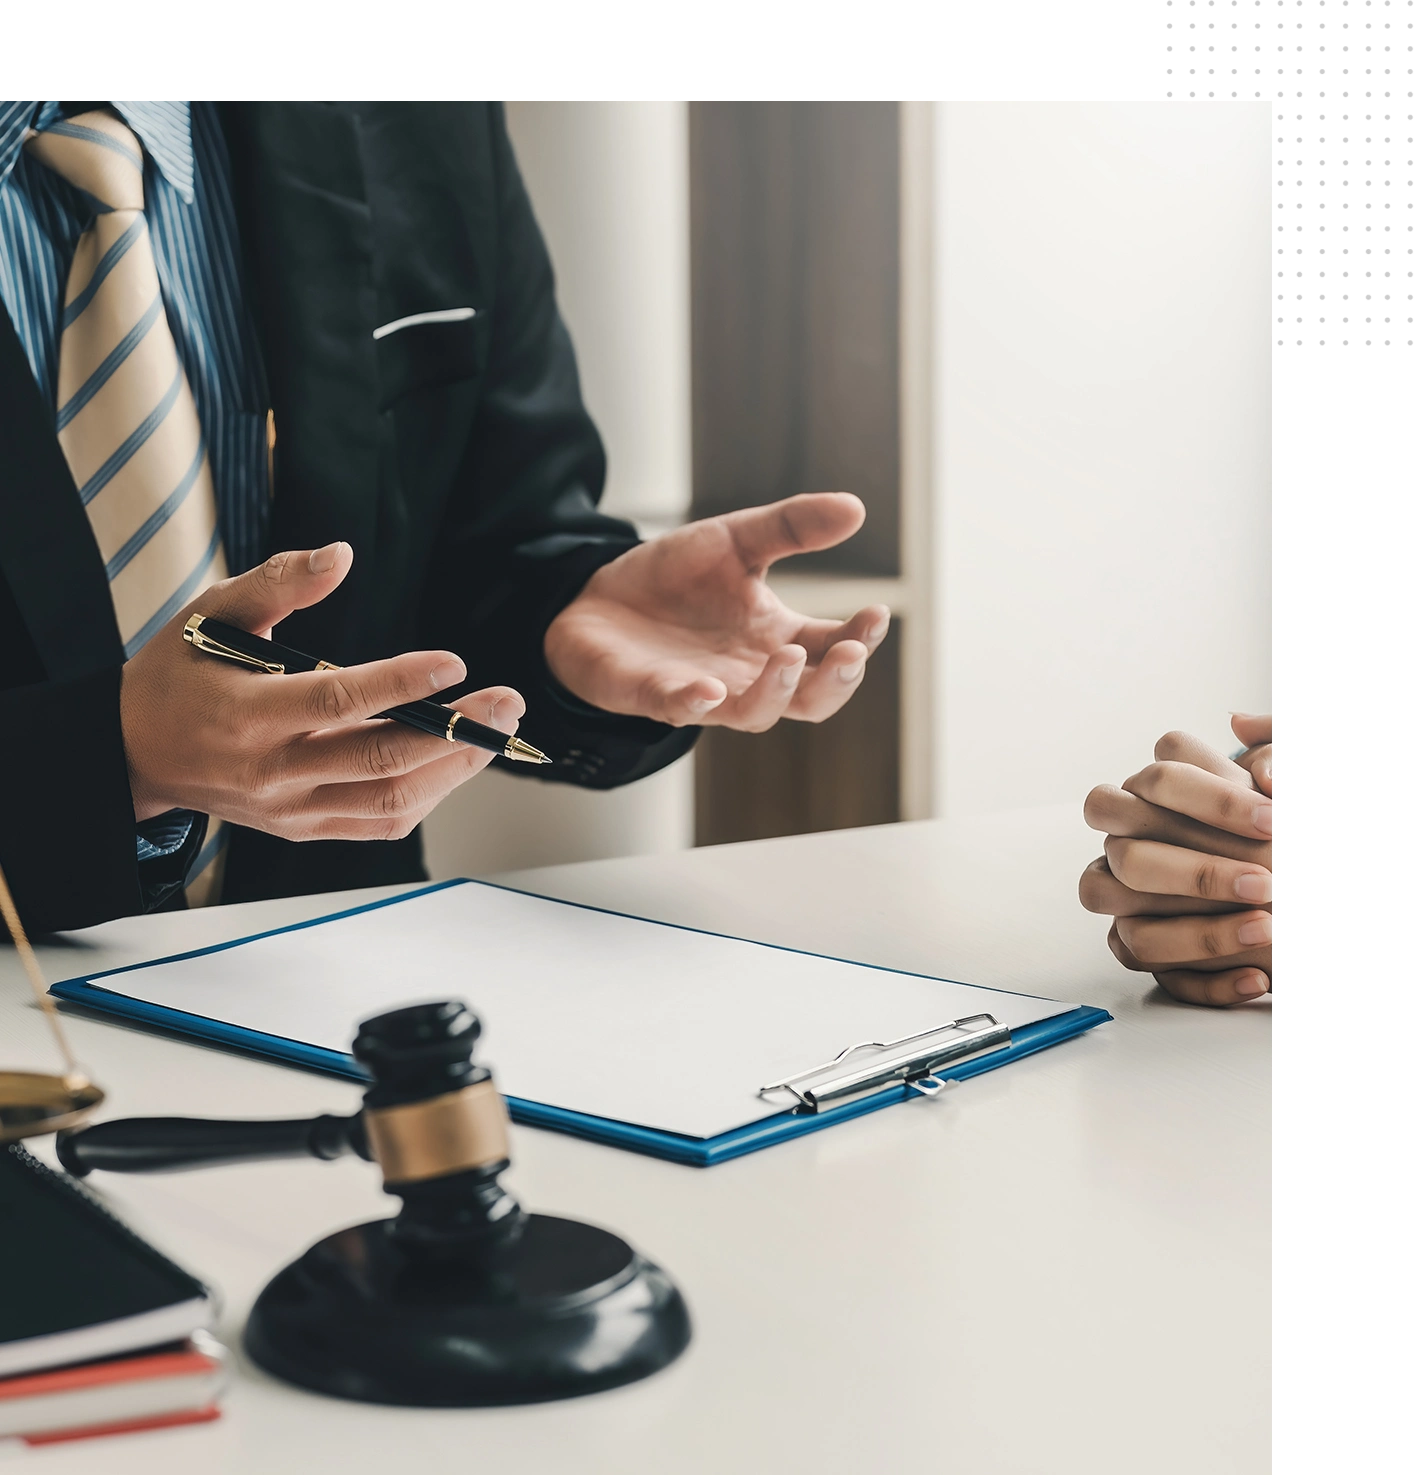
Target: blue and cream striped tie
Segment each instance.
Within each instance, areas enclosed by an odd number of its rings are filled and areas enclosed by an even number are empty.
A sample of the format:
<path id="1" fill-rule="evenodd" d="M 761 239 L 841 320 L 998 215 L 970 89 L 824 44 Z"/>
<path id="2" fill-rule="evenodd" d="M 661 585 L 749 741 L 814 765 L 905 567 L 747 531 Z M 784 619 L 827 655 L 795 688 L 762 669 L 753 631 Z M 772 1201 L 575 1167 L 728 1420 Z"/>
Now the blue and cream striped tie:
<path id="1" fill-rule="evenodd" d="M 26 138 L 27 151 L 86 195 L 96 215 L 78 241 L 65 293 L 59 350 L 57 430 L 60 446 L 76 482 L 106 569 L 125 656 L 131 658 L 181 606 L 226 574 L 210 465 L 195 404 L 166 317 L 144 211 L 143 156 L 138 138 L 116 115 L 102 109 L 79 115 Z M 189 901 L 208 901 L 220 867 L 211 864 L 188 891 Z M 206 849 L 215 855 L 212 835 Z"/>

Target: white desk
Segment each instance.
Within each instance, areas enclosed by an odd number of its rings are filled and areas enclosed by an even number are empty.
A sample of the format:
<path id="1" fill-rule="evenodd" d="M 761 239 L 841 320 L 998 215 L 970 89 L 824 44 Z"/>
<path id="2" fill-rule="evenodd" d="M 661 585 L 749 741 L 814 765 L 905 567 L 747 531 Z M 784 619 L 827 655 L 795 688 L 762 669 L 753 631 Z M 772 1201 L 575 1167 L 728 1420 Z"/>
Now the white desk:
<path id="1" fill-rule="evenodd" d="M 1269 1007 L 1214 1012 L 1175 1004 L 1110 959 L 1102 923 L 1075 902 L 1077 874 L 1098 843 L 1069 807 L 838 833 L 519 873 L 516 885 L 659 918 L 1109 1008 L 1114 1024 L 956 1088 L 703 1172 L 527 1129 L 516 1129 L 510 1184 L 529 1206 L 593 1219 L 623 1231 L 681 1280 L 695 1319 L 695 1341 L 677 1365 L 645 1383 L 573 1403 L 491 1411 L 392 1410 L 330 1401 L 280 1386 L 242 1358 L 220 1423 L 50 1449 L 32 1457 L 44 1471 L 281 1475 L 484 1468 L 580 1475 L 731 1475 L 783 1469 L 849 1475 L 907 1466 L 976 1472 L 1254 1474 L 1269 1467 Z M 224 1294 L 223 1336 L 236 1349 L 247 1304 L 276 1268 L 333 1228 L 392 1210 L 368 1165 L 306 1161 L 100 1181 L 116 1208 Z M 357 1109 L 354 1086 L 89 1019 L 71 1019 L 75 1047 L 110 1092 L 107 1114 L 281 1115 Z M 328 896 L 118 922 L 42 950 L 51 977 L 75 976 L 334 909 Z M 0 949 L 0 1062 L 48 1069 L 52 1055 L 10 949 Z M 476 959 L 468 959 L 465 995 L 476 1004 Z"/>

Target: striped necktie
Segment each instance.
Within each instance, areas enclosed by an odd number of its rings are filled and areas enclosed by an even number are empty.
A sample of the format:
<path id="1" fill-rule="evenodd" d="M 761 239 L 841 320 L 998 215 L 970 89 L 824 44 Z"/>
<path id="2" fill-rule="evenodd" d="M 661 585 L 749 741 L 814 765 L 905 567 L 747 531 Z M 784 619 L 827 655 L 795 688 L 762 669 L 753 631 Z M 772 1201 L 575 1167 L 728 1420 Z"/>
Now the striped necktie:
<path id="1" fill-rule="evenodd" d="M 65 293 L 59 350 L 57 433 L 104 562 L 125 655 L 129 659 L 189 600 L 226 574 L 210 465 L 195 404 L 167 321 L 145 217 L 142 146 L 134 133 L 113 113 L 103 109 L 79 115 L 27 136 L 25 147 L 35 158 L 83 192 L 96 215 L 78 241 Z M 195 903 L 213 900 L 220 867 L 211 863 L 192 881 L 187 898 Z M 220 844 L 213 833 L 204 853 L 216 859 Z"/>

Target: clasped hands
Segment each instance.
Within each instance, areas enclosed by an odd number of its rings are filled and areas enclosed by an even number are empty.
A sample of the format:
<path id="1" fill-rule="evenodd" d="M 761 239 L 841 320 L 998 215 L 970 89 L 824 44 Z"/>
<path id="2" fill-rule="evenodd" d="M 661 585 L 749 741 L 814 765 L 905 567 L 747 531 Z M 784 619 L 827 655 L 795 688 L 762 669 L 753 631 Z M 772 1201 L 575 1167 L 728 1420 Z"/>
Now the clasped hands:
<path id="1" fill-rule="evenodd" d="M 466 679 L 465 663 L 450 651 L 421 651 L 332 671 L 271 678 L 196 656 L 180 635 L 188 615 L 199 611 L 263 636 L 295 610 L 317 604 L 339 586 L 352 565 L 353 549 L 340 542 L 318 550 L 280 553 L 249 573 L 215 584 L 180 612 L 123 667 L 121 724 L 137 821 L 183 807 L 292 839 L 395 839 L 406 835 L 447 793 L 488 765 L 491 755 L 373 717 L 391 707 L 448 690 Z M 867 658 L 886 636 L 889 611 L 872 605 L 845 621 L 806 619 L 787 608 L 765 584 L 766 569 L 783 556 L 831 547 L 852 535 L 864 521 L 864 506 L 848 494 L 812 494 L 696 522 L 628 551 L 599 570 L 549 627 L 545 642 L 546 663 L 563 686 L 594 707 L 675 725 L 706 724 L 760 732 L 783 717 L 818 722 L 835 712 L 859 688 Z M 513 734 L 526 707 L 520 695 L 509 687 L 491 687 L 453 702 L 466 716 Z"/>
<path id="2" fill-rule="evenodd" d="M 1222 1006 L 1248 1001 L 1272 990 L 1271 717 L 1235 715 L 1231 727 L 1245 750 L 1233 761 L 1186 733 L 1169 733 L 1155 746 L 1155 762 L 1116 787 L 1100 785 L 1086 798 L 1085 819 L 1092 828 L 1106 832 L 1105 853 L 1090 864 L 1080 878 L 1080 898 L 1086 909 L 1113 916 L 1109 946 L 1125 967 L 1150 973 L 1169 994 L 1188 1002 Z"/>

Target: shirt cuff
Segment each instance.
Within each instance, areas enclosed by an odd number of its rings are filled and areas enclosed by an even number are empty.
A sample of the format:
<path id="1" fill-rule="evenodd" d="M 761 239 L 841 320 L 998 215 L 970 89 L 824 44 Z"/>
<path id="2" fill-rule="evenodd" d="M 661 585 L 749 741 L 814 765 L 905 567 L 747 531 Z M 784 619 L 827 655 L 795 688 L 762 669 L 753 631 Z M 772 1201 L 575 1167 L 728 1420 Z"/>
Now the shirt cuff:
<path id="1" fill-rule="evenodd" d="M 179 851 L 189 836 L 197 815 L 190 811 L 174 810 L 138 824 L 136 830 L 137 860 L 141 863 L 168 857 Z"/>
<path id="2" fill-rule="evenodd" d="M 135 833 L 139 878 L 144 912 L 152 912 L 169 903 L 186 884 L 189 873 L 201 850 L 208 826 L 207 816 L 184 810 L 173 810 L 138 824 Z"/>

